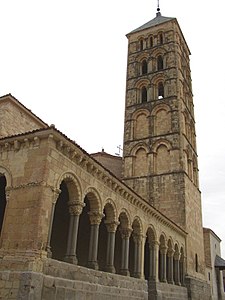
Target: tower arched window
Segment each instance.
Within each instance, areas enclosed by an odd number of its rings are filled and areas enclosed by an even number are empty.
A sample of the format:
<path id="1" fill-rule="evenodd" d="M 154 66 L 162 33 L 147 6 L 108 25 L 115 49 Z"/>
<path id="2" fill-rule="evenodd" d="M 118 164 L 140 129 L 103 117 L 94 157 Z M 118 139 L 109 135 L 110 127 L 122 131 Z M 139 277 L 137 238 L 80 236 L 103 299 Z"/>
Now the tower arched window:
<path id="1" fill-rule="evenodd" d="M 163 34 L 161 32 L 159 35 L 159 44 L 163 44 Z"/>
<path id="2" fill-rule="evenodd" d="M 147 62 L 148 61 L 144 60 L 142 62 L 142 67 L 141 68 L 142 74 L 147 74 Z"/>
<path id="3" fill-rule="evenodd" d="M 164 68 L 163 63 L 163 58 L 160 54 L 157 58 L 157 67 L 158 71 L 163 69 Z"/>
<path id="4" fill-rule="evenodd" d="M 151 35 L 150 40 L 150 47 L 153 47 L 153 37 Z"/>
<path id="5" fill-rule="evenodd" d="M 164 98 L 164 86 L 162 82 L 159 82 L 158 87 L 158 99 L 160 99 Z"/>
<path id="6" fill-rule="evenodd" d="M 143 103 L 147 102 L 147 91 L 146 87 L 142 87 L 141 92 L 141 103 Z"/>
<path id="7" fill-rule="evenodd" d="M 143 50 L 144 46 L 144 43 L 142 38 L 140 41 L 140 50 Z"/>

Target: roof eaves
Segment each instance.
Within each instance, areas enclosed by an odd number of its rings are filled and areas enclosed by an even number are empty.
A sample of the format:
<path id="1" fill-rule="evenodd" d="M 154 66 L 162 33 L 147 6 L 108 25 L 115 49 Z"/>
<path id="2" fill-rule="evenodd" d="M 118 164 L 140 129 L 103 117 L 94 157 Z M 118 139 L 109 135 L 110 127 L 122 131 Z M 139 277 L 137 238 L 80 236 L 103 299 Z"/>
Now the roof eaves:
<path id="1" fill-rule="evenodd" d="M 147 29 L 164 23 L 170 21 L 177 18 L 171 17 L 158 16 L 153 19 L 149 21 L 141 26 L 133 30 L 129 33 L 127 35 L 141 31 L 145 29 Z"/>

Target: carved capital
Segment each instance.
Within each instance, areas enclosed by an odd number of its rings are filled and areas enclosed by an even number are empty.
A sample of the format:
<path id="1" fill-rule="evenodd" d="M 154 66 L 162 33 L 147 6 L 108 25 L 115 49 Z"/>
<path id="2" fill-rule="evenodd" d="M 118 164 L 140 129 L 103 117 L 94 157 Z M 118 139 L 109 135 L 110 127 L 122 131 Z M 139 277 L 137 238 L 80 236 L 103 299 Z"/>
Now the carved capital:
<path id="1" fill-rule="evenodd" d="M 52 188 L 53 195 L 52 199 L 52 203 L 55 204 L 61 192 L 61 190 L 60 189 L 56 189 Z"/>
<path id="2" fill-rule="evenodd" d="M 70 215 L 80 215 L 83 209 L 84 206 L 85 208 L 85 203 L 79 201 L 73 200 L 74 201 L 69 201 L 68 203 L 69 207 L 69 211 Z"/>
<path id="3" fill-rule="evenodd" d="M 135 244 L 140 244 L 142 241 L 143 236 L 141 234 L 137 233 L 133 233 L 133 235 L 132 236 Z"/>
<path id="4" fill-rule="evenodd" d="M 93 225 L 98 225 L 100 224 L 102 219 L 104 216 L 105 215 L 97 211 L 91 211 L 87 214 L 89 215 L 90 224 Z"/>
<path id="5" fill-rule="evenodd" d="M 120 223 L 116 221 L 107 221 L 106 219 L 105 224 L 107 228 L 107 231 L 110 232 L 116 232 L 116 230 L 118 226 Z"/>
<path id="6" fill-rule="evenodd" d="M 124 239 L 129 238 L 132 232 L 132 229 L 130 228 L 120 228 L 121 238 Z"/>

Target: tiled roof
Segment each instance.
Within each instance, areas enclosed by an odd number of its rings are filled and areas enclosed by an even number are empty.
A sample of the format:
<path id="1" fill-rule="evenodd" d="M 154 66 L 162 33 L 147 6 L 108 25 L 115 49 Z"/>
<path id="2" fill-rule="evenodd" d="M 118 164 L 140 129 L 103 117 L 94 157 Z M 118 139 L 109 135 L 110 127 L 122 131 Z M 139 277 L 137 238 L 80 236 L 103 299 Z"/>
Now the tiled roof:
<path id="1" fill-rule="evenodd" d="M 154 26 L 164 23 L 171 20 L 175 19 L 177 18 L 169 17 L 165 17 L 163 16 L 159 13 L 157 13 L 156 17 L 143 25 L 135 29 L 128 34 L 133 33 L 146 29 L 147 29 Z"/>
<path id="2" fill-rule="evenodd" d="M 225 260 L 220 257 L 221 256 L 216 255 L 215 262 L 215 267 L 219 268 L 221 270 L 225 270 Z"/>

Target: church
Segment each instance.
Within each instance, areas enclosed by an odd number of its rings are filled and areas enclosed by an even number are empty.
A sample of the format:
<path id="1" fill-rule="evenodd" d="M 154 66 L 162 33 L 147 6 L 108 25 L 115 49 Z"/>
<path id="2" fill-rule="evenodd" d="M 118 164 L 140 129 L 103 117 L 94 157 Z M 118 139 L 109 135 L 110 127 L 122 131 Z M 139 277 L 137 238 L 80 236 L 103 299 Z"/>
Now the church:
<path id="1" fill-rule="evenodd" d="M 213 230 L 203 227 L 199 185 L 193 97 L 190 64 L 190 50 L 176 18 L 162 16 L 158 6 L 156 17 L 127 34 L 128 45 L 123 150 L 122 157 L 109 154 L 104 151 L 90 154 L 53 125 L 48 125 L 11 94 L 0 97 L 0 299 L 49 300 L 75 299 L 88 300 L 196 300 L 225 299 L 222 273 L 225 268 L 225 262 L 220 256 L 220 239 Z"/>

